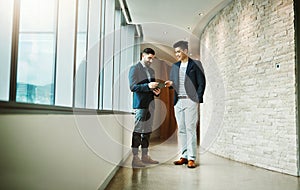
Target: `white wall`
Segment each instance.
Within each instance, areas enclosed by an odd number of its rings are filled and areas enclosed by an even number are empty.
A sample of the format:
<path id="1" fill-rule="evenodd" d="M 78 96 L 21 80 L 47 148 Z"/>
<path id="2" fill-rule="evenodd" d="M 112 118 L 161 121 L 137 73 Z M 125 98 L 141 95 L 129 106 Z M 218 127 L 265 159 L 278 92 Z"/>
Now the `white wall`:
<path id="1" fill-rule="evenodd" d="M 109 179 L 118 167 L 124 156 L 128 155 L 130 148 L 130 131 L 126 129 L 133 125 L 133 119 L 132 115 L 120 115 L 115 114 L 98 116 L 90 115 L 0 115 L 0 150 L 1 154 L 0 159 L 0 189 L 61 189 L 65 190 L 72 189 L 101 189 L 107 184 Z"/>
<path id="2" fill-rule="evenodd" d="M 209 150 L 214 153 L 228 158 L 268 169 L 293 175 L 298 175 L 298 146 L 296 118 L 296 95 L 295 56 L 294 13 L 292 0 L 280 0 L 268 1 L 264 0 L 250 1 L 242 1 L 234 0 L 207 25 L 201 37 L 200 54 L 206 73 L 208 84 L 201 115 L 202 139 L 202 144 L 205 150 Z"/>

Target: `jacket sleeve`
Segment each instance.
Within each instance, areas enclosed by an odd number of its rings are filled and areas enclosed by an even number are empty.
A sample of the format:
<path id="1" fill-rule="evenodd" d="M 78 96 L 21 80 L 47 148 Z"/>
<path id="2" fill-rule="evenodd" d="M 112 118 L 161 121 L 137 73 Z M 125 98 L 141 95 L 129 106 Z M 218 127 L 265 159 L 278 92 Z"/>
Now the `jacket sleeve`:
<path id="1" fill-rule="evenodd" d="M 137 76 L 138 76 L 138 71 L 137 67 L 133 66 L 130 69 L 128 79 L 129 77 L 129 81 L 130 89 L 132 92 L 152 92 L 152 90 L 148 87 L 148 83 L 140 83 L 143 81 L 137 81 L 139 80 Z"/>
<path id="2" fill-rule="evenodd" d="M 198 97 L 200 99 L 204 98 L 203 97 L 206 85 L 206 80 L 203 68 L 201 63 L 198 63 L 197 65 L 198 67 L 197 72 L 198 70 L 197 79 L 198 87 L 197 91 Z"/>
<path id="3" fill-rule="evenodd" d="M 171 68 L 170 75 L 169 76 L 169 80 L 173 82 L 173 85 L 168 88 L 170 89 L 174 89 L 174 85 L 175 75 L 175 64 L 173 64 Z"/>

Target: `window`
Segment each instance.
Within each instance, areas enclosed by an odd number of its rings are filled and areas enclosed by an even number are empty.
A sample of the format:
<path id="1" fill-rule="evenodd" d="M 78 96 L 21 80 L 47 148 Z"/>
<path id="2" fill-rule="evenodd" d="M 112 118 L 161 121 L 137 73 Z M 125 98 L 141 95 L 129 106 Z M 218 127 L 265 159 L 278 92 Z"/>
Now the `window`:
<path id="1" fill-rule="evenodd" d="M 87 0 L 78 0 L 78 13 L 77 34 L 76 55 L 76 61 L 75 90 L 75 107 L 81 108 L 85 108 L 85 104 L 86 96 L 85 92 L 86 90 L 86 72 L 87 56 L 86 58 L 87 50 L 87 33 L 88 13 L 88 9 L 89 1 Z"/>
<path id="2" fill-rule="evenodd" d="M 115 12 L 115 5 L 114 1 L 112 1 L 106 0 L 105 13 L 105 24 L 103 42 L 104 40 L 104 47 L 103 60 L 102 64 L 103 68 L 103 99 L 106 101 L 103 101 L 103 109 L 108 110 L 112 110 L 113 90 L 113 80 L 114 58 L 113 60 L 114 52 L 114 26 L 115 18 L 114 20 Z"/>
<path id="3" fill-rule="evenodd" d="M 13 1 L 9 0 L 5 0 L 7 1 L 0 1 L 0 23 L 1 27 L 0 34 L 0 66 L 0 100 L 7 101 L 9 100 L 9 85 L 10 85 L 9 81 L 10 81 L 11 51 L 13 20 Z"/>
<path id="4" fill-rule="evenodd" d="M 121 43 L 121 53 L 120 78 L 120 99 L 122 96 L 122 101 L 120 101 L 120 111 L 128 111 L 132 110 L 132 94 L 129 89 L 129 84 L 128 75 L 130 66 L 136 63 L 137 63 L 135 58 L 134 60 L 134 56 L 135 41 L 134 37 L 135 31 L 135 27 L 132 25 L 121 26 L 121 34 L 122 38 Z"/>
<path id="5" fill-rule="evenodd" d="M 99 0 L 90 0 L 89 17 L 88 41 L 87 62 L 87 74 L 86 81 L 87 79 L 86 88 L 86 108 L 93 109 L 98 109 L 98 99 L 99 79 L 99 75 L 100 53 L 100 26 L 99 28 L 101 21 L 101 1 Z"/>
<path id="6" fill-rule="evenodd" d="M 117 1 L 111 0 L 1 0 L 0 5 L 0 23 L 3 27 L 0 31 L 0 102 L 10 104 L 15 108 L 15 101 L 17 106 L 29 108 L 34 104 L 40 104 L 31 108 L 35 109 L 71 110 L 69 108 L 79 108 L 95 110 L 131 111 L 132 94 L 129 89 L 128 78 L 128 71 L 130 66 L 138 61 L 139 55 L 139 42 L 135 36 L 136 30 L 135 26 L 127 24 Z M 68 107 L 60 108 L 54 106 Z"/>
<path id="7" fill-rule="evenodd" d="M 56 24 L 57 4 L 57 0 L 20 0 L 20 22 L 18 52 L 17 75 L 17 90 L 16 101 L 19 102 L 54 105 L 54 79 L 55 59 L 56 37 Z"/>
<path id="8" fill-rule="evenodd" d="M 121 54 L 120 55 L 121 47 L 121 30 L 122 14 L 120 10 L 117 10 L 115 13 L 115 29 L 114 54 L 114 73 L 113 90 L 114 94 L 113 95 L 113 110 L 119 110 L 120 108 L 120 84 L 120 72 Z"/>
<path id="9" fill-rule="evenodd" d="M 73 103 L 73 86 L 74 64 L 75 60 L 74 55 L 75 50 L 76 14 L 76 4 L 77 0 L 65 0 L 59 1 L 58 22 L 57 47 L 57 56 L 56 71 L 56 75 L 55 88 L 56 86 L 55 95 L 55 105 L 62 106 L 72 107 Z"/>

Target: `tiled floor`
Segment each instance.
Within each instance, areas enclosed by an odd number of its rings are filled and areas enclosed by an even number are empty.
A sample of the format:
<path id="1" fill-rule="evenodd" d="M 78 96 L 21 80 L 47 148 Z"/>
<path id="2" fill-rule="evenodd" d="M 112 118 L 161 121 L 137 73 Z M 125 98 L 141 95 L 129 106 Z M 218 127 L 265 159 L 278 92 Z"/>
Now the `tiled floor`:
<path id="1" fill-rule="evenodd" d="M 176 143 L 169 143 L 157 144 L 151 147 L 151 157 L 160 161 L 160 164 L 140 169 L 134 169 L 130 167 L 131 157 L 128 159 L 114 177 L 107 187 L 106 190 L 133 190 L 137 189 L 150 190 L 191 190 L 195 189 L 208 190 L 300 190 L 300 178 L 274 172 L 221 158 L 209 153 L 200 154 L 200 165 L 194 169 L 190 169 L 185 166 L 174 166 L 172 162 L 178 158 Z"/>

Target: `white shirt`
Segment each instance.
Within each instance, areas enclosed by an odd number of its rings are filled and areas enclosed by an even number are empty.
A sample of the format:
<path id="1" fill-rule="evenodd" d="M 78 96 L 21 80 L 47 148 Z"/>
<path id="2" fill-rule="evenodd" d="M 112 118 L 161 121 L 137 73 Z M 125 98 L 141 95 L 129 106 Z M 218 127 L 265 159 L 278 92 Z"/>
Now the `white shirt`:
<path id="1" fill-rule="evenodd" d="M 187 95 L 184 85 L 186 73 L 186 69 L 187 69 L 188 62 L 181 62 L 180 68 L 179 71 L 179 90 L 178 95 Z"/>
<path id="2" fill-rule="evenodd" d="M 146 67 L 142 61 L 141 63 L 145 70 L 147 75 L 147 77 L 150 83 L 151 79 L 151 75 L 150 75 L 147 65 Z"/>

